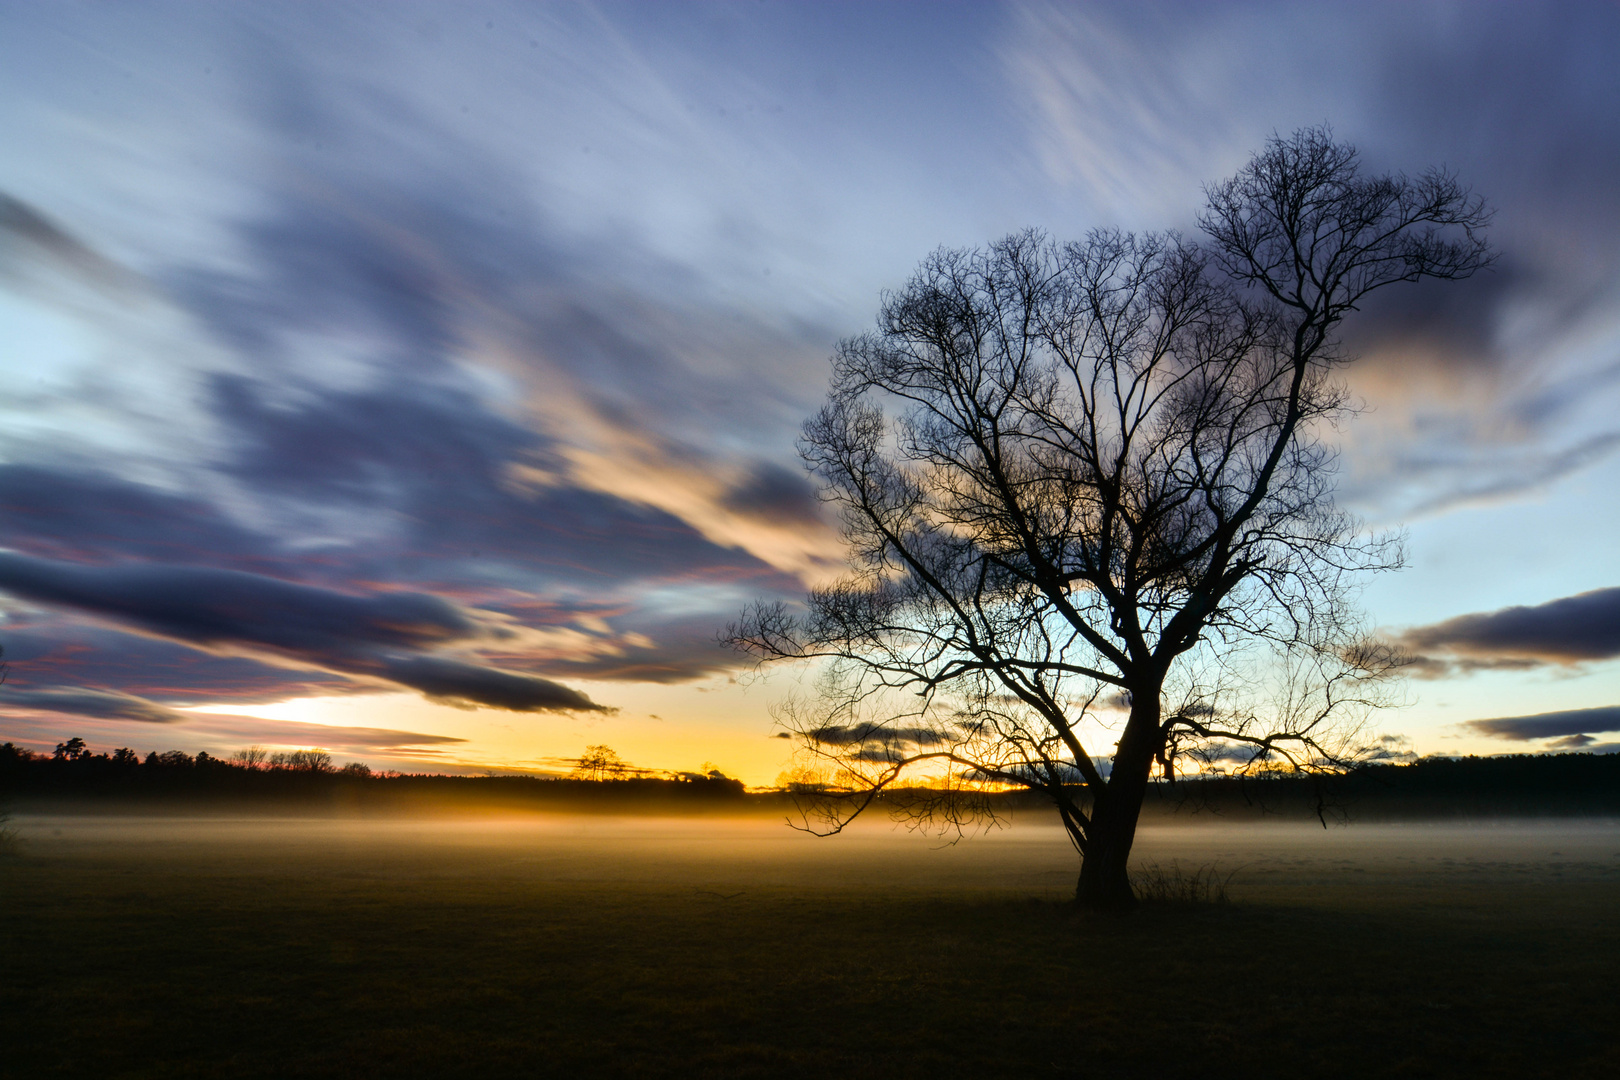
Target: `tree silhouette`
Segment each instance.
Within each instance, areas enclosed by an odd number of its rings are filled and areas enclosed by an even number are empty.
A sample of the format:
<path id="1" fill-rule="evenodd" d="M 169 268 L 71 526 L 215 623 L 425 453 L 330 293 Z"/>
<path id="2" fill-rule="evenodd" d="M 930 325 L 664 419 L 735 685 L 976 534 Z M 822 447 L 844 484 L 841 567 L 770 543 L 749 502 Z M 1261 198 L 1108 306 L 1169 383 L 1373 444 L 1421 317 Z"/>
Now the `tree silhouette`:
<path id="1" fill-rule="evenodd" d="M 81 737 L 72 737 L 62 743 L 57 744 L 52 755 L 56 760 L 75 762 L 90 756 L 92 754 Z"/>
<path id="2" fill-rule="evenodd" d="M 1399 565 L 1398 539 L 1369 536 L 1331 500 L 1332 454 L 1323 431 L 1347 414 L 1336 328 L 1367 294 L 1395 282 L 1466 277 L 1489 263 L 1485 207 L 1448 173 L 1363 177 L 1354 149 L 1313 128 L 1271 142 L 1236 177 L 1210 187 L 1200 224 L 1209 240 L 1103 231 L 1063 246 L 1026 231 L 982 250 L 934 252 L 903 289 L 884 298 L 875 331 L 839 344 L 829 402 L 805 427 L 800 450 L 842 517 L 853 573 L 811 594 L 803 614 L 777 603 L 752 606 L 726 636 L 763 660 L 820 660 L 819 696 L 782 705 L 780 718 L 841 797 L 816 804 L 823 829 L 835 831 L 882 792 L 926 775 L 932 793 L 909 812 L 959 827 L 987 786 L 1033 788 L 1051 798 L 1082 860 L 1077 899 L 1094 908 L 1127 908 L 1133 901 L 1126 865 L 1154 764 L 1172 778 L 1184 758 L 1234 759 L 1238 768 L 1340 768 L 1358 755 L 1357 728 L 1395 658 L 1360 639 L 1349 594 L 1361 572 Z"/>
<path id="3" fill-rule="evenodd" d="M 265 767 L 269 757 L 269 751 L 261 745 L 254 745 L 233 752 L 229 760 L 234 763 L 246 769 L 257 770 Z"/>
<path id="4" fill-rule="evenodd" d="M 331 756 L 326 750 L 317 748 L 272 753 L 268 760 L 272 766 L 289 770 L 312 773 L 327 773 L 333 771 Z"/>
<path id="5" fill-rule="evenodd" d="M 573 777 L 595 781 L 622 778 L 631 768 L 613 749 L 605 745 L 592 745 L 587 747 L 573 771 Z"/>

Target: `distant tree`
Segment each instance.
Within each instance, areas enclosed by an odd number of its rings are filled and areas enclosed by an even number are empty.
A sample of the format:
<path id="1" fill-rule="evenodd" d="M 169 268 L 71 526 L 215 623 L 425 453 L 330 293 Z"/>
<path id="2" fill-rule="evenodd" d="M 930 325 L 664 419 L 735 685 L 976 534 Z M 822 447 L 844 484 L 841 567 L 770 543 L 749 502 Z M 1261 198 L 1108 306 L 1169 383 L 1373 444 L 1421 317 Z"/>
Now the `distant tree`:
<path id="1" fill-rule="evenodd" d="M 1369 536 L 1332 502 L 1333 454 L 1324 433 L 1347 415 L 1337 327 L 1372 292 L 1397 282 L 1466 277 L 1488 264 L 1487 209 L 1447 172 L 1365 177 L 1354 150 L 1317 128 L 1274 140 L 1233 178 L 1207 188 L 1203 245 L 1177 236 L 1099 232 L 1063 246 L 1026 231 L 979 251 L 938 251 L 881 307 L 877 330 L 839 345 L 829 403 L 805 426 L 800 450 L 842 516 L 853 574 L 810 595 L 803 615 L 780 604 L 755 605 L 727 636 L 760 659 L 822 662 L 818 697 L 784 705 L 780 719 L 844 797 L 816 806 L 834 831 L 886 790 L 926 779 L 932 794 L 912 805 L 921 820 L 961 825 L 986 787 L 1028 788 L 1049 796 L 1082 859 L 1076 898 L 1088 907 L 1120 909 L 1134 902 L 1126 865 L 1154 766 L 1171 778 L 1187 759 L 1238 756 L 1241 768 L 1338 769 L 1358 756 L 1357 724 L 1396 658 L 1360 638 L 1350 596 L 1360 573 L 1399 565 L 1398 538 Z"/>
<path id="2" fill-rule="evenodd" d="M 264 767 L 270 754 L 264 746 L 254 745 L 233 752 L 229 760 L 233 763 L 244 768 L 257 770 Z"/>
<path id="3" fill-rule="evenodd" d="M 573 777 L 597 781 L 622 778 L 630 770 L 630 766 L 610 747 L 603 745 L 592 745 L 587 747 L 572 773 Z"/>
<path id="4" fill-rule="evenodd" d="M 312 748 L 294 753 L 300 767 L 309 772 L 322 773 L 328 773 L 334 771 L 330 753 L 324 749 Z"/>
<path id="5" fill-rule="evenodd" d="M 115 749 L 110 760 L 116 765 L 122 768 L 139 765 L 139 756 L 132 750 L 126 747 Z"/>
<path id="6" fill-rule="evenodd" d="M 332 761 L 329 752 L 316 748 L 274 753 L 268 758 L 273 766 L 290 770 L 314 773 L 324 773 L 333 771 Z"/>
<path id="7" fill-rule="evenodd" d="M 72 737 L 65 742 L 57 744 L 52 756 L 55 760 L 75 762 L 91 756 L 91 752 L 87 747 L 83 739 L 79 737 Z"/>
<path id="8" fill-rule="evenodd" d="M 342 776 L 351 779 L 368 779 L 374 774 L 369 766 L 361 762 L 351 762 L 344 765 L 339 771 Z"/>

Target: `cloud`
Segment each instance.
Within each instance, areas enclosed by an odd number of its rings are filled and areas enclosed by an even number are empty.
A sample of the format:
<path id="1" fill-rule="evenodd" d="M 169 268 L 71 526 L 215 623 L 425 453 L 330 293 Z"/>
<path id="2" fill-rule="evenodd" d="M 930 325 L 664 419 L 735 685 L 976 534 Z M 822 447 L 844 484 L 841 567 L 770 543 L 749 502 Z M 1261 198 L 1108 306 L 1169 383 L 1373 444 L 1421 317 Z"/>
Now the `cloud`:
<path id="1" fill-rule="evenodd" d="M 1594 733 L 1620 731 L 1620 705 L 1585 709 L 1561 711 L 1525 716 L 1466 721 L 1462 726 L 1478 734 L 1496 738 L 1524 741 L 1543 739 L 1558 739 L 1561 747 L 1585 746 L 1589 743 L 1572 741 Z"/>
<path id="2" fill-rule="evenodd" d="M 552 710 L 604 711 L 582 694 L 552 681 L 423 653 L 427 650 L 511 635 L 511 629 L 481 622 L 472 614 L 434 595 L 397 591 L 361 596 L 239 571 L 187 566 L 141 564 L 92 567 L 0 552 L 0 589 L 31 601 L 71 607 L 162 638 L 210 651 L 238 652 L 384 680 L 417 689 L 437 699 L 523 711 Z"/>
<path id="3" fill-rule="evenodd" d="M 1187 193 L 1218 172 L 1216 147 L 1240 141 L 1246 118 L 1230 107 L 1239 64 L 1219 62 L 1222 56 L 1236 57 L 1244 45 L 1231 23 L 1194 8 L 1174 13 L 1142 6 L 1119 12 L 1039 1 L 1017 5 L 1000 53 L 1002 64 L 1021 101 L 1037 162 L 1054 181 L 1077 186 L 1106 217 L 1151 218 L 1168 207 L 1184 205 Z M 1218 41 L 1227 48 L 1205 50 L 1189 44 L 1189 39 Z"/>
<path id="4" fill-rule="evenodd" d="M 70 735 L 82 736 L 97 752 L 125 745 L 141 751 L 182 748 L 190 754 L 202 749 L 220 758 L 249 745 L 289 748 L 319 747 L 335 753 L 377 759 L 410 769 L 428 761 L 436 768 L 456 767 L 455 756 L 468 741 L 454 736 L 383 728 L 332 725 L 209 712 L 179 712 L 177 721 L 163 725 L 131 724 L 129 717 L 105 717 L 67 710 L 49 712 L 20 709 L 6 711 L 4 739 L 47 749 Z M 7 693 L 0 687 L 0 707 Z"/>
<path id="5" fill-rule="evenodd" d="M 515 711 L 568 711 L 609 712 L 613 711 L 595 703 L 582 693 L 546 679 L 452 659 L 431 656 L 384 657 L 380 667 L 381 674 L 389 680 L 420 691 L 431 699 L 450 704 L 491 707 Z"/>
<path id="6" fill-rule="evenodd" d="M 1620 753 L 1620 742 L 1587 743 L 1581 747 L 1581 752 L 1595 754 L 1607 754 Z"/>
<path id="7" fill-rule="evenodd" d="M 14 286 L 39 277 L 42 270 L 58 270 L 73 280 L 104 287 L 124 287 L 132 281 L 132 275 L 84 243 L 36 208 L 4 192 L 0 192 L 0 279 Z"/>
<path id="8" fill-rule="evenodd" d="M 240 571 L 191 566 L 152 564 L 88 566 L 0 551 L 0 589 L 33 601 L 67 606 L 114 619 L 171 639 L 204 646 L 244 645 L 288 656 L 340 655 L 357 647 L 423 648 L 479 637 L 480 628 L 468 614 L 438 597 L 420 593 L 392 592 L 360 596 Z"/>
<path id="9" fill-rule="evenodd" d="M 1613 422 L 1617 381 L 1616 270 L 1620 219 L 1609 180 L 1620 168 L 1620 118 L 1603 104 L 1620 92 L 1620 73 L 1599 58 L 1620 30 L 1620 8 L 1589 3 L 1556 10 L 1527 5 L 1482 9 L 1463 21 L 1414 5 L 1398 16 L 1406 32 L 1384 34 L 1362 95 L 1383 159 L 1433 160 L 1437 154 L 1499 209 L 1490 234 L 1504 254 L 1495 271 L 1470 281 L 1390 291 L 1371 302 L 1350 330 L 1350 350 L 1363 356 L 1348 377 L 1375 408 L 1352 430 L 1348 498 L 1385 520 L 1442 512 L 1458 506 L 1538 495 L 1558 480 L 1613 456 L 1620 444 Z"/>
<path id="10" fill-rule="evenodd" d="M 186 714 L 186 734 L 198 733 L 218 740 L 222 738 L 236 740 L 244 744 L 262 744 L 301 747 L 319 747 L 335 751 L 350 752 L 416 750 L 422 748 L 455 746 L 468 741 L 458 737 L 392 729 L 320 724 L 223 714 L 193 712 Z"/>
<path id="11" fill-rule="evenodd" d="M 792 522 L 821 529 L 826 527 L 816 490 L 801 470 L 790 470 L 768 462 L 754 467 L 742 482 L 724 495 L 723 502 L 727 508 L 740 514 L 768 521 Z"/>
<path id="12" fill-rule="evenodd" d="M 809 411 L 812 379 L 835 335 L 798 320 L 769 317 L 647 250 L 564 237 L 531 206 L 528 179 L 510 164 L 394 100 L 381 145 L 365 160 L 301 157 L 296 181 L 270 184 L 260 214 L 237 228 L 246 260 L 184 268 L 168 275 L 181 302 L 233 352 L 253 358 L 254 379 L 228 373 L 215 380 L 219 417 L 249 453 L 234 471 L 315 498 L 352 490 L 370 502 L 388 494 L 387 482 L 409 470 L 400 513 L 434 473 L 445 475 L 436 492 L 452 493 L 451 474 L 496 476 L 512 499 L 510 466 L 522 466 L 534 489 L 560 489 L 562 503 L 588 492 L 662 512 L 717 549 L 736 548 L 789 573 L 811 572 L 838 553 L 836 532 L 814 515 L 761 516 L 727 501 L 773 467 L 755 458 L 757 445 L 780 454 L 780 430 Z M 310 95 L 301 72 L 273 75 L 270 99 L 297 98 L 297 108 L 272 110 L 268 120 L 301 143 L 314 136 L 341 146 L 380 119 Z M 448 505 L 429 520 L 455 520 Z M 372 409 L 349 408 L 366 398 L 378 399 Z"/>
<path id="13" fill-rule="evenodd" d="M 837 746 L 860 746 L 864 744 L 911 744 L 919 746 L 934 746 L 944 744 L 947 740 L 941 733 L 931 728 L 910 726 L 890 726 L 878 724 L 859 725 L 830 725 L 816 729 L 808 734 L 818 743 Z"/>
<path id="14" fill-rule="evenodd" d="M 306 393 L 282 403 L 262 382 L 223 376 L 215 384 L 217 414 L 233 434 L 228 472 L 261 496 L 282 500 L 287 518 L 306 515 L 330 537 L 350 573 L 382 572 L 450 582 L 489 581 L 535 591 L 564 582 L 608 589 L 650 579 L 774 576 L 767 564 L 744 552 L 718 546 L 683 520 L 657 508 L 561 483 L 535 484 L 523 481 L 521 470 L 549 469 L 556 464 L 551 440 L 497 413 L 466 387 L 406 384 Z"/>
<path id="15" fill-rule="evenodd" d="M 29 689 L 76 684 L 114 690 L 171 705 L 225 702 L 256 705 L 299 697 L 371 692 L 376 688 L 330 672 L 289 667 L 246 656 L 222 656 L 168 640 L 135 633 L 66 611 L 13 609 L 8 612 L 2 639 L 8 668 L 4 689 Z"/>
<path id="16" fill-rule="evenodd" d="M 524 653 L 488 649 L 484 655 L 511 668 L 528 668 L 566 677 L 675 684 L 730 671 L 754 663 L 750 658 L 717 642 L 717 627 L 743 603 L 742 594 L 715 586 L 720 605 L 733 598 L 736 603 L 720 612 L 712 599 L 708 611 L 682 618 L 655 618 L 643 613 L 641 618 L 623 620 L 635 629 L 587 637 L 581 635 L 553 651 L 535 644 Z"/>
<path id="17" fill-rule="evenodd" d="M 186 715 L 175 710 L 127 693 L 78 687 L 52 687 L 33 689 L 0 687 L 0 708 L 9 711 L 60 713 L 96 718 L 166 724 L 185 720 Z"/>
<path id="18" fill-rule="evenodd" d="M 864 745 L 842 756 L 845 760 L 863 763 L 892 765 L 901 763 L 912 755 L 902 744 L 888 743 L 880 745 Z"/>
<path id="19" fill-rule="evenodd" d="M 1519 448 L 1517 455 L 1508 447 L 1500 447 L 1485 460 L 1480 457 L 1425 462 L 1409 459 L 1403 463 L 1408 477 L 1424 475 L 1431 483 L 1440 478 L 1448 481 L 1441 490 L 1414 501 L 1405 511 L 1408 516 L 1422 516 L 1469 505 L 1494 502 L 1535 492 L 1543 492 L 1559 480 L 1611 456 L 1620 445 L 1620 432 L 1604 432 L 1560 448 Z"/>
<path id="20" fill-rule="evenodd" d="M 112 558 L 188 561 L 205 554 L 216 562 L 259 568 L 286 563 L 278 544 L 236 522 L 209 503 L 142 483 L 129 481 L 88 466 L 75 469 L 29 463 L 0 464 L 0 544 L 51 558 L 87 561 Z"/>
<path id="21" fill-rule="evenodd" d="M 1345 473 L 1339 496 L 1360 514 L 1391 524 L 1468 505 L 1523 499 L 1620 451 L 1616 412 L 1620 219 L 1610 179 L 1620 170 L 1620 116 L 1605 104 L 1620 94 L 1620 76 L 1603 51 L 1620 33 L 1620 11 L 1612 5 L 1500 6 L 1459 19 L 1432 5 L 1384 5 L 1363 9 L 1160 3 L 1107 9 L 1036 1 L 1015 7 L 1000 51 L 1006 77 L 1027 124 L 1032 156 L 1049 176 L 1091 202 L 1091 223 L 1156 228 L 1190 222 L 1200 185 L 1235 170 L 1267 134 L 1330 120 L 1374 173 L 1448 166 L 1499 210 L 1490 235 L 1503 253 L 1494 270 L 1465 282 L 1431 282 L 1376 292 L 1343 326 L 1349 388 L 1368 406 L 1344 435 Z M 1332 53 L 1297 47 L 1304 40 L 1334 40 Z"/>
<path id="22" fill-rule="evenodd" d="M 1553 664 L 1565 666 L 1620 657 L 1620 587 L 1591 591 L 1533 606 L 1515 606 L 1493 612 L 1469 614 L 1406 631 L 1396 639 L 1399 646 L 1416 655 L 1415 673 L 1436 678 L 1457 671 L 1498 668 L 1521 669 Z"/>
<path id="23" fill-rule="evenodd" d="M 1260 755 L 1260 748 L 1250 744 L 1232 742 L 1221 740 L 1214 740 L 1199 746 L 1193 753 L 1197 760 L 1209 762 L 1234 762 L 1245 764 L 1253 762 L 1258 756 L 1264 761 L 1267 755 Z"/>

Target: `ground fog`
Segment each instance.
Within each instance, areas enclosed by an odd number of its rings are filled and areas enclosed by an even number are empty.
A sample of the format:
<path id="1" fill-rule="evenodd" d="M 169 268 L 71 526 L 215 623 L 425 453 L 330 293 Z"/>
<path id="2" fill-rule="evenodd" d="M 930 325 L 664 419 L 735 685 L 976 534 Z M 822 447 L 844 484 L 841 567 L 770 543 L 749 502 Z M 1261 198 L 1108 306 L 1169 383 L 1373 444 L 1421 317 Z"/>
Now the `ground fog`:
<path id="1" fill-rule="evenodd" d="M 570 815 L 353 820 L 50 815 L 20 818 L 14 824 L 20 848 L 35 859 L 63 863 L 147 862 L 190 874 L 484 876 L 613 887 L 761 889 L 872 895 L 917 895 L 951 899 L 1060 898 L 1072 891 L 1078 861 L 1062 830 L 1028 815 L 1010 826 L 955 837 L 916 832 L 882 820 L 862 821 L 833 837 L 813 836 L 777 820 Z M 1317 890 L 1321 904 L 1354 903 L 1358 893 L 1402 889 L 1421 893 L 1494 886 L 1550 887 L 1620 881 L 1620 818 L 1459 824 L 1428 823 L 1328 826 L 1300 822 L 1148 824 L 1139 832 L 1133 862 L 1142 867 L 1214 870 L 1227 883 L 1230 898 L 1253 901 L 1301 900 Z"/>

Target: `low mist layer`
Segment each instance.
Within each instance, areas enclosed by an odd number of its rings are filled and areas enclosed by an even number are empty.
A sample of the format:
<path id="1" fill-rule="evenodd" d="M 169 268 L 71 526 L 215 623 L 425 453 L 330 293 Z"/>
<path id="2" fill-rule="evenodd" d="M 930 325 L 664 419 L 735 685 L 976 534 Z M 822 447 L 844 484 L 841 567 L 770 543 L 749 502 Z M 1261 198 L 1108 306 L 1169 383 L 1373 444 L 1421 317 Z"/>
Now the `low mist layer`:
<path id="1" fill-rule="evenodd" d="M 907 830 L 879 818 L 861 822 L 835 837 L 816 836 L 791 828 L 781 816 L 744 819 L 530 814 L 469 818 L 417 817 L 377 820 L 21 815 L 14 824 L 21 847 L 33 857 L 50 860 L 184 862 L 214 875 L 321 876 L 492 875 L 536 884 L 590 881 L 605 888 L 662 890 L 715 887 L 822 894 L 1059 897 L 1071 895 L 1078 862 L 1062 830 L 1037 812 L 1018 814 L 1011 825 L 956 839 Z M 1223 823 L 1206 817 L 1187 823 L 1150 822 L 1141 829 L 1133 858 L 1138 866 L 1210 867 L 1223 876 L 1236 898 L 1263 899 L 1315 888 L 1331 888 L 1339 901 L 1369 900 L 1392 888 L 1439 888 L 1564 880 L 1620 881 L 1620 818 L 1571 822 L 1506 822 L 1484 825 L 1404 824 L 1323 827 L 1304 822 Z"/>

